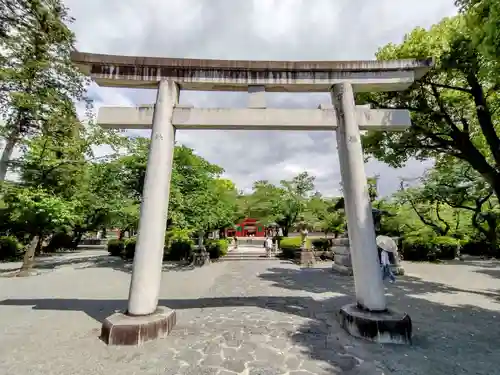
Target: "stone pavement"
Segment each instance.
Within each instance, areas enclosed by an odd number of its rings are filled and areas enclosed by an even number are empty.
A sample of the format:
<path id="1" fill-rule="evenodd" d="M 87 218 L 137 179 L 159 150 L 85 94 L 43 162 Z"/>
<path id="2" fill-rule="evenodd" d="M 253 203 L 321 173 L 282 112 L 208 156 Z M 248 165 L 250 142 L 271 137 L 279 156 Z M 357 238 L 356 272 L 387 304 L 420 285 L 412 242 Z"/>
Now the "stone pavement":
<path id="1" fill-rule="evenodd" d="M 29 278 L 0 278 L 0 373 L 5 374 L 148 374 L 281 374 L 298 375 L 321 374 L 417 374 L 421 375 L 470 374 L 495 374 L 500 367 L 500 357 L 494 354 L 500 345 L 499 335 L 495 333 L 500 309 L 499 290 L 500 265 L 486 262 L 443 265 L 404 264 L 409 276 L 400 278 L 395 286 L 387 286 L 392 304 L 411 313 L 415 328 L 415 346 L 383 346 L 356 341 L 340 330 L 335 320 L 335 313 L 342 304 L 352 301 L 352 278 L 333 274 L 326 263 L 325 268 L 302 269 L 286 262 L 263 261 L 224 262 L 197 269 L 166 264 L 162 282 L 161 304 L 178 310 L 178 324 L 168 338 L 149 343 L 139 348 L 108 347 L 98 340 L 101 320 L 115 310 L 125 308 L 130 278 L 130 266 L 96 251 L 82 260 L 75 256 L 66 263 L 59 257 L 57 269 L 51 270 L 48 260 L 44 260 L 42 275 Z"/>

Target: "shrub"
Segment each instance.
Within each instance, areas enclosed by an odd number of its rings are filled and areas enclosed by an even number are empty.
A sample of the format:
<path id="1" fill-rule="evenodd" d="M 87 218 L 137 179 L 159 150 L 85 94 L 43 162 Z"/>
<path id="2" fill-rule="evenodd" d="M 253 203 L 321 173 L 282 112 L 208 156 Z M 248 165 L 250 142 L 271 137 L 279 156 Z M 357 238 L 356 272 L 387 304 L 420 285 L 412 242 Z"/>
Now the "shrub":
<path id="1" fill-rule="evenodd" d="M 467 254 L 473 256 L 478 256 L 487 255 L 492 253 L 492 248 L 491 244 L 485 241 L 475 240 L 465 240 L 461 242 L 462 247 L 460 252 L 463 254 Z"/>
<path id="2" fill-rule="evenodd" d="M 22 248 L 22 244 L 18 241 L 16 237 L 10 236 L 2 236 L 0 239 L 0 261 L 13 260 L 19 257 Z"/>
<path id="3" fill-rule="evenodd" d="M 330 241 L 326 238 L 315 238 L 317 239 L 312 239 L 311 242 L 315 249 L 319 251 L 329 251 L 330 247 Z"/>
<path id="4" fill-rule="evenodd" d="M 435 261 L 441 259 L 443 260 L 454 259 L 457 249 L 460 244 L 459 240 L 455 238 L 446 236 L 431 236 L 422 235 L 418 236 L 408 236 L 403 239 L 402 244 L 401 252 L 405 260 L 414 261 Z"/>
<path id="5" fill-rule="evenodd" d="M 223 256 L 227 255 L 229 245 L 227 241 L 223 239 L 218 239 L 220 240 L 210 240 L 206 242 L 206 249 L 210 256 L 210 259 L 218 259 Z"/>
<path id="6" fill-rule="evenodd" d="M 174 228 L 166 232 L 165 242 L 164 259 L 176 261 L 183 260 L 190 260 L 192 256 L 193 250 L 193 241 L 190 236 L 192 231 L 185 229 Z"/>
<path id="7" fill-rule="evenodd" d="M 109 253 L 110 256 L 122 256 L 124 253 L 125 247 L 125 243 L 123 240 L 115 239 L 110 239 L 107 244 L 107 249 Z"/>
<path id="8" fill-rule="evenodd" d="M 295 237 L 288 237 L 282 238 L 279 244 L 280 248 L 282 252 L 282 256 L 287 259 L 294 259 L 296 255 L 297 251 L 301 250 L 301 236 Z M 309 249 L 311 248 L 311 241 L 308 239 L 306 243 L 306 248 Z"/>
<path id="9" fill-rule="evenodd" d="M 69 234 L 64 232 L 59 232 L 54 234 L 51 238 L 49 244 L 42 250 L 47 253 L 51 253 L 55 252 L 60 249 L 74 249 L 73 237 Z"/>
<path id="10" fill-rule="evenodd" d="M 175 261 L 186 260 L 190 260 L 192 256 L 193 252 L 193 242 L 185 240 L 176 240 L 172 242 L 170 247 L 167 252 L 166 257 L 169 260 Z"/>
<path id="11" fill-rule="evenodd" d="M 454 259 L 460 246 L 460 241 L 456 238 L 445 236 L 440 236 L 433 238 L 431 242 L 433 246 L 436 250 L 436 259 L 449 260 Z"/>
<path id="12" fill-rule="evenodd" d="M 125 259 L 130 260 L 134 259 L 136 243 L 136 238 L 134 237 L 132 238 L 130 238 L 124 241 L 124 255 Z"/>

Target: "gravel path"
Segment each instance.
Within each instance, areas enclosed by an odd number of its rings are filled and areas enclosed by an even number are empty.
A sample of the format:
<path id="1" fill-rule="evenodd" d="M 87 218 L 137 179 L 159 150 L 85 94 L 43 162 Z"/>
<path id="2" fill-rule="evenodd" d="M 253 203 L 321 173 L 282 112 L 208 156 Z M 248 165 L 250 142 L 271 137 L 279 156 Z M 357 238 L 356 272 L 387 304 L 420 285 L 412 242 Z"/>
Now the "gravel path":
<path id="1" fill-rule="evenodd" d="M 352 301 L 352 278 L 333 274 L 326 266 L 302 270 L 291 264 L 274 260 L 223 262 L 195 269 L 166 264 L 162 282 L 161 304 L 178 310 L 178 324 L 168 338 L 149 343 L 139 348 L 109 347 L 97 339 L 102 319 L 114 311 L 125 308 L 130 278 L 130 268 L 98 251 L 63 256 L 41 262 L 42 275 L 28 278 L 0 278 L 0 374 L 108 374 L 112 371 L 119 374 L 216 374 L 220 375 L 285 374 L 293 375 L 330 374 L 368 375 L 385 373 L 429 375 L 462 374 L 500 374 L 500 357 L 493 354 L 499 348 L 498 321 L 500 306 L 500 267 L 497 263 L 475 262 L 444 265 L 404 264 L 408 276 L 399 279 L 396 285 L 388 287 L 391 303 L 399 309 L 408 311 L 414 320 L 415 346 L 382 346 L 354 340 L 339 329 L 335 319 L 335 312 L 344 304 Z M 2 264 L 0 273 L 11 272 L 15 265 Z M 50 263 L 55 261 L 59 265 L 52 271 Z"/>

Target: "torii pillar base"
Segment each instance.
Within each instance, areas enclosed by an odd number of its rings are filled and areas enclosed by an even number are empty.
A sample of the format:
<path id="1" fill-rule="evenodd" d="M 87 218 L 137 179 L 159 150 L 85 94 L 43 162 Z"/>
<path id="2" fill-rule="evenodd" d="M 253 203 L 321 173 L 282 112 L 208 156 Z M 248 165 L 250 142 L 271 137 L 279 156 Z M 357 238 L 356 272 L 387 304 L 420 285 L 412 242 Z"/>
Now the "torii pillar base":
<path id="1" fill-rule="evenodd" d="M 143 344 L 148 341 L 166 337 L 171 331 L 176 323 L 176 311 L 165 307 L 158 307 L 156 311 L 152 314 L 144 316 L 131 316 L 124 313 L 115 313 L 104 320 L 101 331 L 101 338 L 107 345 L 124 346 L 138 346 Z"/>
<path id="2" fill-rule="evenodd" d="M 350 335 L 377 343 L 386 344 L 411 344 L 412 330 L 412 322 L 410 317 L 406 314 L 399 313 L 388 309 L 382 312 L 373 312 L 367 311 L 361 308 L 356 304 L 350 304 L 341 308 L 338 315 L 340 324 Z"/>

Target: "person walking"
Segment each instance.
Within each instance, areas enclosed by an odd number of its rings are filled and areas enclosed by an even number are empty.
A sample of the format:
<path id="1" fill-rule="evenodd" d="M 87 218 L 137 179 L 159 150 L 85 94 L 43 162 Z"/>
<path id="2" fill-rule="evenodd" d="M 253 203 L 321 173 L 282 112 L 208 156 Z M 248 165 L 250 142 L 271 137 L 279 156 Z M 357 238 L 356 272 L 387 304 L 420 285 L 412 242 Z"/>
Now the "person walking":
<path id="1" fill-rule="evenodd" d="M 382 249 L 381 254 L 382 277 L 382 281 L 389 277 L 391 283 L 395 283 L 396 280 L 391 268 L 390 260 L 388 251 Z"/>
<path id="2" fill-rule="evenodd" d="M 264 246 L 266 250 L 266 253 L 267 257 L 271 257 L 272 248 L 273 246 L 272 239 L 270 237 L 266 237 L 265 241 L 264 242 Z"/>
<path id="3" fill-rule="evenodd" d="M 380 252 L 380 261 L 382 269 L 382 280 L 389 278 L 391 283 L 395 283 L 396 279 L 392 271 L 391 266 L 391 258 L 390 253 L 392 253 L 393 257 L 397 257 L 397 246 L 394 240 L 390 237 L 383 235 L 378 235 L 376 239 L 377 246 Z"/>

